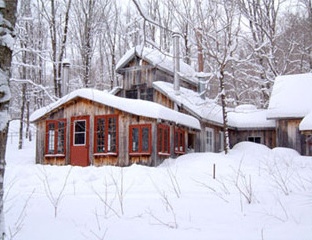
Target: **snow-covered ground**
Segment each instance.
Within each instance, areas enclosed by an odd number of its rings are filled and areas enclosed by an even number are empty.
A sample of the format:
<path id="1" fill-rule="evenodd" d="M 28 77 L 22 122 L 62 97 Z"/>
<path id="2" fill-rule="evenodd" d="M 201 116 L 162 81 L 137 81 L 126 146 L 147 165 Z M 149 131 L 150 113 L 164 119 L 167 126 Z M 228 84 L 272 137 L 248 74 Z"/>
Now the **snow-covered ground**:
<path id="1" fill-rule="evenodd" d="M 175 239 L 182 240 L 210 239 L 215 240 L 269 240 L 312 240 L 312 158 L 299 156 L 294 150 L 278 148 L 271 150 L 264 146 L 245 142 L 235 146 L 226 157 L 223 153 L 196 153 L 165 161 L 161 166 L 154 168 L 137 165 L 123 168 L 109 166 L 99 167 L 44 166 L 35 164 L 35 141 L 30 142 L 26 139 L 24 149 L 18 151 L 17 146 L 18 137 L 11 133 L 18 131 L 17 121 L 11 123 L 6 155 L 7 163 L 5 179 L 5 214 L 8 239 L 35 240 L 65 239 L 69 240 L 98 239 L 171 240 Z M 215 164 L 215 179 L 213 179 L 213 168 Z"/>

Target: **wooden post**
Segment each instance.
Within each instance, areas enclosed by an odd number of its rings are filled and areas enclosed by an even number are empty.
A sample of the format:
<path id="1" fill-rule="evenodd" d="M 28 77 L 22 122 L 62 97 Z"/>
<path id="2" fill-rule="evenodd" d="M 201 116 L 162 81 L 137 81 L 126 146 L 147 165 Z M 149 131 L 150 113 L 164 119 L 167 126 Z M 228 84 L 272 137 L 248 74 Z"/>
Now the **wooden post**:
<path id="1" fill-rule="evenodd" d="M 213 167 L 213 179 L 215 179 L 216 170 L 216 166 L 214 162 Z"/>

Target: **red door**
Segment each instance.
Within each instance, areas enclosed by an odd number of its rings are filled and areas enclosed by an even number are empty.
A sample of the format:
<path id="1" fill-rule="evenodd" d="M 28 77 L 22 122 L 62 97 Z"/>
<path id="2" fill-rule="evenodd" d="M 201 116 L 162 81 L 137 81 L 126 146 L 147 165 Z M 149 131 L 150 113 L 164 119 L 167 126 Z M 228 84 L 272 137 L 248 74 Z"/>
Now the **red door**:
<path id="1" fill-rule="evenodd" d="M 70 157 L 70 161 L 71 165 L 78 166 L 88 166 L 89 164 L 89 126 L 90 128 L 89 120 L 89 116 L 81 116 L 77 117 L 72 117 L 71 120 L 71 138 Z"/>

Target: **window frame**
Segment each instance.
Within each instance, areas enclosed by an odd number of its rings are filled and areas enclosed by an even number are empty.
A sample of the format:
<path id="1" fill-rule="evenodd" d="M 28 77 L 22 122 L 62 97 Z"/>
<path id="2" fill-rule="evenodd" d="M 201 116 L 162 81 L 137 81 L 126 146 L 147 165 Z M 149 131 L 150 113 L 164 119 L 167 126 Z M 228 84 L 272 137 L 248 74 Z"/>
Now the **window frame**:
<path id="1" fill-rule="evenodd" d="M 151 155 L 152 151 L 152 146 L 151 142 L 152 136 L 152 131 L 151 133 L 152 125 L 150 124 L 136 124 L 132 125 L 129 125 L 129 155 L 133 156 L 138 155 Z M 146 151 L 143 150 L 143 146 L 142 142 L 143 137 L 143 133 L 142 133 L 145 128 L 149 129 L 148 130 L 148 139 L 147 144 L 148 150 Z M 136 151 L 133 150 L 133 131 L 134 129 L 138 129 L 138 150 Z"/>
<path id="2" fill-rule="evenodd" d="M 58 119 L 56 120 L 46 120 L 45 139 L 45 156 L 65 156 L 66 154 L 66 141 L 67 124 L 66 119 Z M 60 138 L 60 132 L 61 128 L 60 127 L 60 123 L 64 124 L 63 129 L 63 138 Z M 50 134 L 53 130 L 53 144 L 51 144 L 51 136 Z M 63 148 L 63 151 L 59 152 L 60 146 L 64 147 Z M 54 128 L 52 131 L 50 128 L 51 123 Z M 50 149 L 51 146 L 53 146 L 53 149 Z M 59 143 L 62 142 L 62 144 Z"/>
<path id="3" fill-rule="evenodd" d="M 118 115 L 116 114 L 110 114 L 106 115 L 96 115 L 94 118 L 94 155 L 118 155 L 118 151 L 119 147 L 118 145 L 119 133 L 118 129 L 119 129 L 118 119 Z M 104 137 L 103 142 L 104 140 L 104 150 L 105 151 L 101 152 L 98 150 L 98 129 L 97 131 L 98 124 L 98 120 L 103 118 L 105 122 L 104 127 Z M 115 130 L 115 142 L 116 140 L 115 147 L 115 151 L 108 150 L 110 142 L 109 144 L 111 138 L 109 136 L 110 132 L 109 123 L 109 119 L 115 119 L 115 125 L 116 123 Z"/>
<path id="4" fill-rule="evenodd" d="M 174 150 L 175 154 L 184 154 L 186 153 L 185 148 L 185 130 L 181 128 L 175 128 L 174 133 Z M 181 149 L 182 147 L 182 151 Z"/>
<path id="5" fill-rule="evenodd" d="M 213 135 L 215 135 L 214 131 L 215 132 L 213 128 L 207 127 L 205 129 L 205 152 L 214 152 L 215 140 L 215 136 Z"/>
<path id="6" fill-rule="evenodd" d="M 255 143 L 257 143 L 261 144 L 262 142 L 262 137 L 260 136 L 248 136 L 247 139 L 247 141 Z M 261 140 L 258 142 L 255 140 L 257 139 Z"/>
<path id="7" fill-rule="evenodd" d="M 161 155 L 170 156 L 170 126 L 165 124 L 158 124 L 157 127 L 157 149 L 158 155 Z M 163 133 L 167 132 L 167 135 Z M 167 148 L 167 152 L 166 150 Z M 165 139 L 166 138 L 168 139 Z"/>
<path id="8" fill-rule="evenodd" d="M 75 119 L 73 123 L 74 124 L 73 129 L 73 146 L 85 146 L 87 143 L 87 129 L 88 131 L 87 126 L 88 128 L 87 124 L 87 120 L 85 119 Z M 79 122 L 84 122 L 84 130 L 85 131 L 81 132 L 76 131 L 76 123 Z M 83 134 L 84 138 L 84 142 L 82 143 L 76 143 L 76 138 L 77 134 Z"/>

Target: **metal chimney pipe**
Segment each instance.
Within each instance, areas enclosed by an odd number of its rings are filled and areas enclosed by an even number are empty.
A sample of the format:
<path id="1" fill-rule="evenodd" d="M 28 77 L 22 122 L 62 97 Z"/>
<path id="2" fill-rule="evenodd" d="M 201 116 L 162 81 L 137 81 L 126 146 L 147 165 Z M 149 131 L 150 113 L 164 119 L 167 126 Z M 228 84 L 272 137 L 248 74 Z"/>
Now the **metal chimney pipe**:
<path id="1" fill-rule="evenodd" d="M 179 34 L 175 32 L 172 36 L 173 38 L 173 57 L 174 63 L 173 67 L 174 75 L 174 89 L 177 95 L 178 93 L 179 95 L 180 85 L 179 75 L 180 69 L 180 64 L 179 47 L 179 38 L 180 38 Z"/>
<path id="2" fill-rule="evenodd" d="M 198 52 L 197 56 L 198 60 L 198 72 L 203 72 L 204 70 L 204 63 L 203 54 L 202 37 L 202 29 L 200 28 L 199 27 L 196 31 L 197 46 Z"/>
<path id="3" fill-rule="evenodd" d="M 68 59 L 64 59 L 62 63 L 63 67 L 63 74 L 62 81 L 63 79 L 62 90 L 62 96 L 66 96 L 64 95 L 68 94 L 69 77 L 69 71 L 70 63 Z"/>

